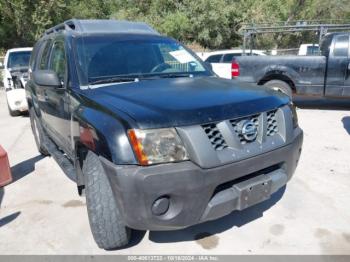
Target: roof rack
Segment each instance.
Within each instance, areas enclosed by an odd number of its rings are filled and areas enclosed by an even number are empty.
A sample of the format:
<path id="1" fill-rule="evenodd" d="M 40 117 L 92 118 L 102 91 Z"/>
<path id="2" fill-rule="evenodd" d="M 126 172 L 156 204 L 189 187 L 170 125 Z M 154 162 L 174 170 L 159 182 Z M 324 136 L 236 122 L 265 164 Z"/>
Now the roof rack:
<path id="1" fill-rule="evenodd" d="M 93 33 L 137 33 L 148 34 L 159 35 L 159 33 L 147 24 L 142 22 L 133 22 L 122 20 L 109 19 L 102 20 L 96 19 L 86 20 L 70 19 L 45 31 L 45 36 L 50 34 L 55 33 L 62 31 L 71 31 L 79 33 L 88 33 L 86 34 Z"/>

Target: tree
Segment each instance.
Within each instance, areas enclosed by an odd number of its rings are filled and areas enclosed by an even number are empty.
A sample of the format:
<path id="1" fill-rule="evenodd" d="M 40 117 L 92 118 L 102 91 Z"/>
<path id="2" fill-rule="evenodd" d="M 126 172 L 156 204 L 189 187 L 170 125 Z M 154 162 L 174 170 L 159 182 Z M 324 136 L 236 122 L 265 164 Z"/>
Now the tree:
<path id="1" fill-rule="evenodd" d="M 256 23 L 301 20 L 324 20 L 335 19 L 350 20 L 350 4 L 349 0 L 224 0 L 93 0 L 89 1 L 77 0 L 0 0 L 0 50 L 18 46 L 31 46 L 42 34 L 46 29 L 73 17 L 78 18 L 97 19 L 101 18 L 106 19 L 111 18 L 143 21 L 148 23 L 160 32 L 186 43 L 196 43 L 206 48 L 215 49 L 241 46 L 242 38 L 238 30 L 243 23 Z M 256 42 L 258 48 L 287 47 L 298 45 L 302 41 L 312 41 L 318 37 L 313 33 L 296 33 L 282 35 L 272 34 L 257 37 Z M 339 20 L 334 22 L 343 22 Z"/>

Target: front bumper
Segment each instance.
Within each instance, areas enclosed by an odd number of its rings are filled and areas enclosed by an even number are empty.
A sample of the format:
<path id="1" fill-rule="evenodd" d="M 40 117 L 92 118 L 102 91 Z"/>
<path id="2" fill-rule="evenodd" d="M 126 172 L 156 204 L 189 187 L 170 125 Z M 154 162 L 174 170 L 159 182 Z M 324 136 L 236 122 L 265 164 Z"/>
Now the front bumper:
<path id="1" fill-rule="evenodd" d="M 25 89 L 14 89 L 6 91 L 7 101 L 9 108 L 13 111 L 18 111 L 23 112 L 28 111 L 28 106 L 26 98 Z"/>
<path id="2" fill-rule="evenodd" d="M 294 131 L 294 139 L 292 143 L 269 152 L 237 162 L 210 169 L 203 169 L 189 161 L 178 163 L 165 164 L 146 167 L 134 166 L 117 166 L 101 157 L 104 168 L 110 180 L 115 197 L 123 215 L 126 225 L 132 228 L 142 230 L 166 230 L 179 229 L 224 216 L 235 210 L 241 210 L 269 198 L 271 194 L 283 187 L 292 176 L 296 168 L 301 152 L 303 137 L 303 132 L 299 128 Z M 154 215 L 154 202 L 162 197 L 168 199 L 170 203 L 166 213 L 159 215 Z"/>

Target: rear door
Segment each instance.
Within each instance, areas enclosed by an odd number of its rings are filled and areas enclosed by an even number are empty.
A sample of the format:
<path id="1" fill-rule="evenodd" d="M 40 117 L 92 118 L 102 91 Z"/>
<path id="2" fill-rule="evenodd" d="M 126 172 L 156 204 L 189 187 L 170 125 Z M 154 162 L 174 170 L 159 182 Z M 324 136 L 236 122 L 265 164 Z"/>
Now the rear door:
<path id="1" fill-rule="evenodd" d="M 325 96 L 332 96 L 339 97 L 344 95 L 344 90 L 345 85 L 349 85 L 348 75 L 349 55 L 349 35 L 335 35 L 332 43 L 330 49 L 327 67 L 326 85 L 325 92 Z"/>

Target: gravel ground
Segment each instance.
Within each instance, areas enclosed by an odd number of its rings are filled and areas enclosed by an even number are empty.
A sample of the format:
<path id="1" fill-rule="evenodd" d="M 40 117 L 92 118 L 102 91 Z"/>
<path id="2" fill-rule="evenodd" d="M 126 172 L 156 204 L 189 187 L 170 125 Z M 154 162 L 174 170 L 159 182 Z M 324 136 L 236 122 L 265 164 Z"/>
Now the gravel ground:
<path id="1" fill-rule="evenodd" d="M 4 93 L 0 91 L 0 143 L 8 152 L 15 181 L 4 189 L 0 189 L 0 254 L 350 254 L 350 111 L 342 110 L 332 110 L 327 107 L 320 109 L 298 109 L 299 122 L 305 133 L 303 151 L 299 166 L 294 177 L 285 189 L 278 192 L 269 200 L 241 212 L 235 212 L 221 219 L 178 231 L 168 232 L 136 232 L 129 247 L 120 250 L 107 252 L 98 248 L 93 240 L 88 221 L 85 199 L 78 196 L 75 185 L 66 177 L 51 157 L 41 158 L 35 147 L 28 116 L 12 117 L 8 115 Z"/>

